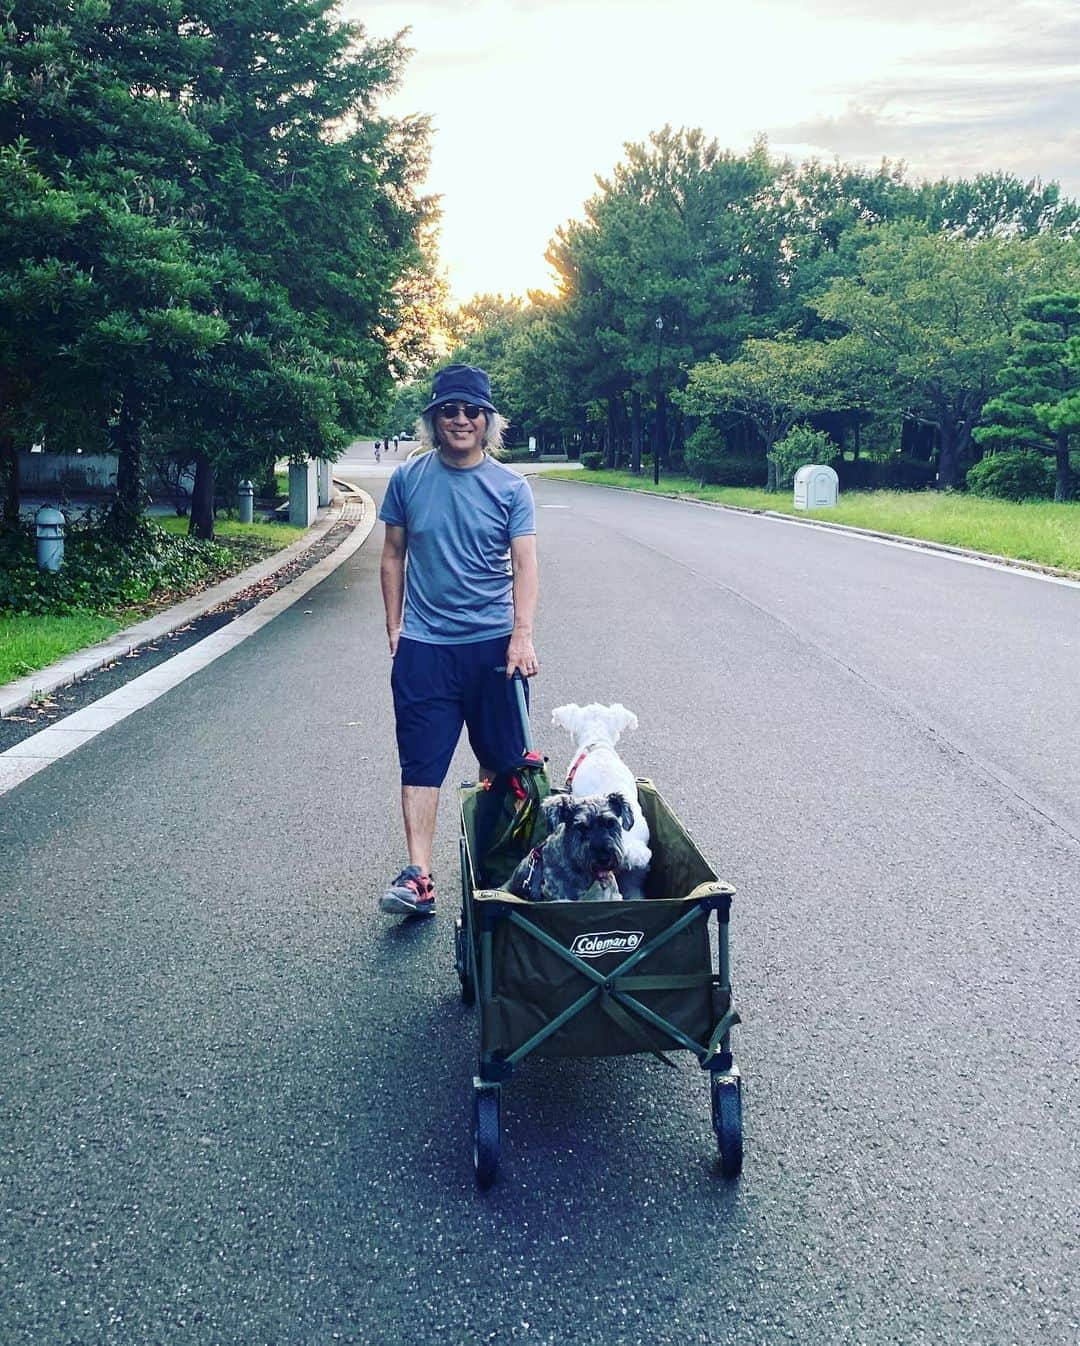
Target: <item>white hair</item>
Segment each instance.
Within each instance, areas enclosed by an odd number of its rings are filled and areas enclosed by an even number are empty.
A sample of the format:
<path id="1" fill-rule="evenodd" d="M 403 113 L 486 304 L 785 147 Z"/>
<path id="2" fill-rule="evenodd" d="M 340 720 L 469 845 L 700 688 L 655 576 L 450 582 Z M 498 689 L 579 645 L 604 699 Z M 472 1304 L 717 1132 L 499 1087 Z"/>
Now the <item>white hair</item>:
<path id="1" fill-rule="evenodd" d="M 500 458 L 503 453 L 503 432 L 510 422 L 496 411 L 492 411 L 484 408 L 485 428 L 482 445 L 493 458 Z M 417 421 L 415 428 L 417 439 L 423 450 L 437 449 L 438 443 L 434 422 L 436 407 L 430 411 L 423 413 Z"/>

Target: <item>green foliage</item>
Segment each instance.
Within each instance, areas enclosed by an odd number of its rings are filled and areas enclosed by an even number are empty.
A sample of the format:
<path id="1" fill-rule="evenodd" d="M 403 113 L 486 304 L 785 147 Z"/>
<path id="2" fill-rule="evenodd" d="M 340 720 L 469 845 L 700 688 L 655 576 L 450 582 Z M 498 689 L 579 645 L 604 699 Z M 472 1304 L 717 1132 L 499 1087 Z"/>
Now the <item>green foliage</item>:
<path id="1" fill-rule="evenodd" d="M 156 593 L 193 588 L 229 565 L 229 553 L 218 545 L 186 537 L 175 537 L 146 521 L 122 544 L 97 520 L 84 524 L 68 525 L 64 563 L 57 574 L 38 572 L 33 525 L 7 530 L 0 545 L 0 610 L 38 614 L 68 614 L 81 611 L 99 613 L 142 603 Z"/>
<path id="2" fill-rule="evenodd" d="M 1054 491 L 1054 473 L 1052 464 L 1039 452 L 1031 450 L 1014 450 L 991 454 L 972 466 L 967 473 L 966 483 L 968 491 L 973 494 L 1003 500 L 1021 501 L 1053 498 Z"/>
<path id="3" fill-rule="evenodd" d="M 380 414 L 395 372 L 406 372 L 421 345 L 423 286 L 434 265 L 424 240 L 434 210 L 415 193 L 426 153 L 426 122 L 379 117 L 373 109 L 397 82 L 406 53 L 399 38 L 372 42 L 359 26 L 340 22 L 327 0 L 254 0 L 238 8 L 197 0 L 180 10 L 171 0 L 124 6 L 93 0 L 45 0 L 26 6 L 0 3 L 0 468 L 9 475 L 13 449 L 36 439 L 85 441 L 107 426 L 121 462 L 115 525 L 120 533 L 138 530 L 143 438 L 200 470 L 192 524 L 212 531 L 213 478 L 260 477 L 274 457 L 331 457 Z"/>
<path id="4" fill-rule="evenodd" d="M 581 455 L 581 462 L 584 469 L 594 471 L 602 469 L 603 465 L 604 455 L 599 452 L 586 452 Z"/>
<path id="5" fill-rule="evenodd" d="M 938 469 L 941 486 L 957 486 L 963 461 L 969 453 L 972 431 L 992 391 L 994 378 L 1007 356 L 1010 334 L 1023 302 L 1053 274 L 1080 267 L 1075 247 L 1054 240 L 988 237 L 972 241 L 906 225 L 881 227 L 858 253 L 854 274 L 834 279 L 814 304 L 822 317 L 843 327 L 887 360 L 896 397 L 912 416 L 936 428 L 940 443 Z"/>
<path id="6" fill-rule="evenodd" d="M 686 441 L 684 453 L 684 467 L 704 485 L 711 484 L 733 487 L 765 487 L 767 480 L 767 463 L 764 454 L 737 453 L 732 450 L 725 432 L 707 421 L 698 425 Z"/>
<path id="7" fill-rule="evenodd" d="M 936 479 L 935 463 L 896 454 L 881 458 L 865 457 L 850 461 L 839 458 L 831 463 L 837 473 L 841 490 L 867 490 L 918 491 L 933 487 Z"/>
<path id="8" fill-rule="evenodd" d="M 660 436 L 673 464 L 683 451 L 698 473 L 718 471 L 724 453 L 690 431 L 689 418 L 706 421 L 735 445 L 771 444 L 802 418 L 826 416 L 837 439 L 857 428 L 916 420 L 938 434 L 942 482 L 956 482 L 971 453 L 971 434 L 1003 360 L 1020 303 L 1053 278 L 1063 285 L 1080 267 L 1075 237 L 1080 212 L 1054 185 L 988 173 L 969 180 L 911 183 L 898 163 L 869 171 L 849 165 L 777 162 L 760 141 L 743 154 L 724 153 L 700 131 L 666 127 L 626 151 L 577 218 L 558 229 L 547 251 L 558 293 L 531 295 L 529 305 L 498 295 L 480 296 L 453 318 L 454 357 L 489 369 L 500 408 L 523 433 L 593 451 L 602 440 L 612 462 L 633 462 Z"/>
<path id="9" fill-rule="evenodd" d="M 708 420 L 698 425 L 687 439 L 684 451 L 684 462 L 688 471 L 699 478 L 702 484 L 718 481 L 717 474 L 730 455 L 726 435 Z"/>
<path id="10" fill-rule="evenodd" d="M 986 450 L 1035 449 L 1055 456 L 1055 500 L 1069 500 L 1073 493 L 1073 476 L 1069 461 L 1070 438 L 1080 429 L 1080 367 L 1070 356 L 1071 343 L 1080 330 L 1080 293 L 1056 293 L 1032 297 L 1022 306 L 1022 318 L 1012 333 L 1011 353 L 996 382 L 1002 391 L 988 401 L 982 413 L 986 424 L 973 430 L 973 438 Z M 1075 399 L 1075 410 L 1070 412 L 1070 401 Z"/>
<path id="11" fill-rule="evenodd" d="M 747 339 L 738 358 L 729 362 L 710 360 L 691 368 L 687 390 L 676 399 L 683 409 L 701 415 L 735 415 L 749 422 L 764 443 L 768 462 L 768 490 L 777 489 L 775 444 L 789 433 L 799 419 L 838 404 L 849 405 L 856 399 L 845 383 L 850 379 L 850 349 L 845 341 L 826 342 L 797 340 L 788 335 L 776 340 Z"/>
<path id="12" fill-rule="evenodd" d="M 804 422 L 796 425 L 772 446 L 772 455 L 775 465 L 777 487 L 792 486 L 796 472 L 802 467 L 811 464 L 832 464 L 840 450 L 830 436 Z"/>
<path id="13" fill-rule="evenodd" d="M 381 424 L 376 429 L 374 437 L 383 439 L 387 434 L 391 437 L 402 432 L 415 433 L 415 427 L 430 394 L 430 377 L 400 385 L 396 390 L 388 411 L 384 414 Z"/>

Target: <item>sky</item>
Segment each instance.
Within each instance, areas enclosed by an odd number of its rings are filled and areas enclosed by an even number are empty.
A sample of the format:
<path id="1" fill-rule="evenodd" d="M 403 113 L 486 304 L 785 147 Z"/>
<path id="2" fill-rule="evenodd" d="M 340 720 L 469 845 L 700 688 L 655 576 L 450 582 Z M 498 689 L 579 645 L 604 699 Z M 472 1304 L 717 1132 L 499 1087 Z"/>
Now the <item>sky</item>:
<path id="1" fill-rule="evenodd" d="M 404 41 L 413 51 L 399 89 L 379 106 L 389 115 L 426 114 L 432 119 L 431 166 L 425 190 L 441 197 L 440 258 L 455 302 L 479 292 L 513 294 L 554 287 L 544 254 L 557 226 L 583 215 L 583 205 L 622 157 L 623 147 L 666 125 L 701 128 L 724 148 L 742 152 L 761 134 L 777 157 L 840 159 L 876 168 L 882 157 L 905 160 L 912 178 L 962 176 L 998 169 L 1059 182 L 1068 196 L 1080 195 L 1080 0 L 667 0 L 373 0 L 342 0 L 341 17 L 361 23 L 372 39 L 409 29 Z"/>

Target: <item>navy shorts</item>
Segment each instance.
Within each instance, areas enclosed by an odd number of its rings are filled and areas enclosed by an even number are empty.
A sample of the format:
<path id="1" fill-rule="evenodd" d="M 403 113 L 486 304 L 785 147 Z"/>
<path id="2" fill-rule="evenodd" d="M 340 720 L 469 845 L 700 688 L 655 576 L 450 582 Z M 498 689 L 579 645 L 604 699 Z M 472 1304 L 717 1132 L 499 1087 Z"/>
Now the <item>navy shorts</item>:
<path id="1" fill-rule="evenodd" d="M 402 785 L 441 787 L 451 762 L 463 725 L 467 726 L 470 744 L 480 764 L 500 772 L 517 765 L 525 749 L 513 685 L 498 668 L 505 667 L 509 635 L 461 645 L 441 645 L 400 638 L 393 662 L 391 679 Z"/>

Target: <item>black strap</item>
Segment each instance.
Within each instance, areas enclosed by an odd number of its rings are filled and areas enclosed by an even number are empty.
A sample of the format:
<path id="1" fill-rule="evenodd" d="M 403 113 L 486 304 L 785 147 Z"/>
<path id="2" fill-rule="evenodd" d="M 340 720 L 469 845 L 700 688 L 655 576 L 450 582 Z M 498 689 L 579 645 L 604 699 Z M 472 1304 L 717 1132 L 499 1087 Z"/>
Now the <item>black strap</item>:
<path id="1" fill-rule="evenodd" d="M 712 983 L 716 978 L 715 974 L 707 972 L 667 974 L 631 974 L 610 979 L 611 989 L 627 991 L 655 991 L 689 989 Z"/>

